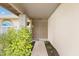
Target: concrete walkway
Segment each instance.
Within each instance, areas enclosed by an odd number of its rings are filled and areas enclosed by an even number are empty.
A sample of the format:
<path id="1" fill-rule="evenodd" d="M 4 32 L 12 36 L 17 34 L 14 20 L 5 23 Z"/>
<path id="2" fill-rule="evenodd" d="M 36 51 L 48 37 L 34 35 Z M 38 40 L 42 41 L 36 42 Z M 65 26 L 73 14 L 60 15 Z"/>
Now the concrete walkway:
<path id="1" fill-rule="evenodd" d="M 48 55 L 45 45 L 43 41 L 36 41 L 32 52 L 32 56 L 48 56 Z"/>

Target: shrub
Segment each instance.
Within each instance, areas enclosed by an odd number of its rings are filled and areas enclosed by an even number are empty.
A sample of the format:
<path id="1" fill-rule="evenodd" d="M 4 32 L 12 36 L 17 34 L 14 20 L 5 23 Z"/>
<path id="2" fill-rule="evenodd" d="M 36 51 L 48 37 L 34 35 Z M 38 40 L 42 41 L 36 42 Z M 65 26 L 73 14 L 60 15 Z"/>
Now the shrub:
<path id="1" fill-rule="evenodd" d="M 13 29 L 9 29 L 8 32 L 6 32 L 3 36 L 3 42 L 2 40 L 3 44 L 4 48 L 3 46 L 3 51 L 2 55 L 7 56 L 30 56 L 31 54 L 32 44 L 31 46 L 32 38 L 31 32 L 29 32 L 29 30 L 25 28 L 21 28 L 17 31 Z"/>

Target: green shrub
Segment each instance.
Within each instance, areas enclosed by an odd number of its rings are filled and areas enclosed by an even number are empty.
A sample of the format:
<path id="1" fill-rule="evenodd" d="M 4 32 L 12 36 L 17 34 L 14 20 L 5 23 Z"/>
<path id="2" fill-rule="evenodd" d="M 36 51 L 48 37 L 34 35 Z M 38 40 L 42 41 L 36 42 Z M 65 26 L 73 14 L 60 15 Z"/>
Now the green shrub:
<path id="1" fill-rule="evenodd" d="M 31 54 L 32 44 L 31 46 L 32 38 L 31 32 L 29 32 L 29 30 L 25 28 L 21 28 L 17 31 L 13 29 L 8 30 L 8 32 L 3 35 L 3 40 L 2 38 L 3 42 L 2 40 L 3 44 L 3 47 L 4 45 L 2 55 L 5 56 L 30 56 Z"/>

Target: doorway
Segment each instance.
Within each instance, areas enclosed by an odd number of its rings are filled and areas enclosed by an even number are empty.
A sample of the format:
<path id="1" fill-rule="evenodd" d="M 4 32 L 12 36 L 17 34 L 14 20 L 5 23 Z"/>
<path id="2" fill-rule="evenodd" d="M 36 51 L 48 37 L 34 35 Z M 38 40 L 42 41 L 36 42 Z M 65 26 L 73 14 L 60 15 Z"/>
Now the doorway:
<path id="1" fill-rule="evenodd" d="M 48 39 L 48 20 L 46 20 L 36 19 L 32 21 L 33 26 L 32 30 L 33 36 L 33 40 L 44 40 L 44 41 Z"/>

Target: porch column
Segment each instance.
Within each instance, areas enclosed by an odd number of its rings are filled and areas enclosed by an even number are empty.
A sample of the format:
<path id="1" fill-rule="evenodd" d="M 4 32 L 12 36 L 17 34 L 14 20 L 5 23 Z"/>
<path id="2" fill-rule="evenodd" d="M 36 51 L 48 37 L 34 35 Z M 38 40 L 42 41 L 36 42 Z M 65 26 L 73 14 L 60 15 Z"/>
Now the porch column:
<path id="1" fill-rule="evenodd" d="M 20 14 L 19 17 L 19 26 L 22 27 L 26 27 L 27 25 L 27 18 L 25 14 Z"/>

